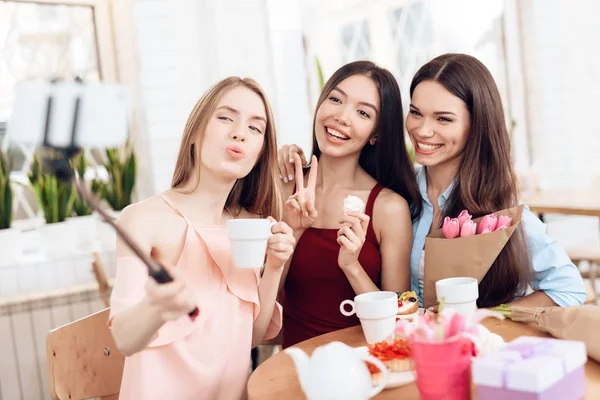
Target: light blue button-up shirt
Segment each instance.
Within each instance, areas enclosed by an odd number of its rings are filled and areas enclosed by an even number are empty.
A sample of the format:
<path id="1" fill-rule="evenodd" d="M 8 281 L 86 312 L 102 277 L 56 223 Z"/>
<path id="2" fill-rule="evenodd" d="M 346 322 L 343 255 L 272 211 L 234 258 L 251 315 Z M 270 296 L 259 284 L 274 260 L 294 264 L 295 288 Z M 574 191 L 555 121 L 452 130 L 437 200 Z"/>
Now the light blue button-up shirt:
<path id="1" fill-rule="evenodd" d="M 527 243 L 532 277 L 530 285 L 533 290 L 542 290 L 559 306 L 582 305 L 586 298 L 586 290 L 581 276 L 578 270 L 571 261 L 565 251 L 557 242 L 546 234 L 546 226 L 526 206 L 523 211 L 522 222 Z M 421 258 L 425 243 L 425 238 L 429 233 L 433 220 L 433 207 L 427 195 L 427 180 L 425 168 L 419 167 L 417 171 L 417 178 L 421 194 L 423 198 L 423 211 L 421 216 L 413 222 L 413 243 L 410 260 L 412 290 L 418 294 L 419 300 L 422 305 L 422 295 L 419 285 L 420 274 L 419 269 Z M 451 184 L 438 200 L 439 208 L 443 210 L 455 184 Z"/>

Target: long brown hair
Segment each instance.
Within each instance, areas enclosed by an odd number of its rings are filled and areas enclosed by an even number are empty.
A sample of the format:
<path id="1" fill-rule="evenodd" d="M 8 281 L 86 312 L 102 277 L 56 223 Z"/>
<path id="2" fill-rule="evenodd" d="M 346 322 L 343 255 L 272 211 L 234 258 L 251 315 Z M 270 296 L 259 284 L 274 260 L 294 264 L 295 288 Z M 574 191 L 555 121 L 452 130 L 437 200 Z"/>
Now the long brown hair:
<path id="1" fill-rule="evenodd" d="M 277 170 L 277 152 L 276 133 L 272 109 L 264 91 L 257 82 L 250 78 L 229 77 L 212 86 L 195 105 L 190 114 L 186 123 L 171 185 L 174 189 L 187 184 L 193 175 L 194 169 L 198 167 L 203 139 L 207 125 L 224 93 L 233 88 L 240 86 L 246 87 L 260 96 L 264 104 L 267 116 L 265 138 L 261 152 L 255 165 L 248 175 L 236 181 L 226 201 L 226 206 L 239 213 L 242 207 L 250 212 L 264 217 L 271 216 L 278 220 L 282 218 L 282 196 Z M 199 183 L 199 173 L 190 192 L 195 190 Z"/>
<path id="2" fill-rule="evenodd" d="M 407 201 L 411 211 L 411 217 L 414 221 L 422 212 L 422 200 L 415 176 L 415 171 L 408 154 L 404 133 L 403 112 L 400 91 L 396 80 L 390 72 L 369 61 L 356 61 L 343 66 L 334 73 L 325 84 L 317 103 L 316 111 L 328 97 L 333 89 L 342 81 L 351 76 L 359 74 L 369 77 L 377 87 L 380 99 L 380 112 L 374 132 L 379 136 L 374 146 L 368 143 L 362 149 L 359 158 L 359 164 L 364 170 L 382 185 L 401 195 Z M 321 153 L 316 139 L 315 126 L 317 111 L 313 121 L 313 154 L 318 158 Z"/>
<path id="3" fill-rule="evenodd" d="M 414 77 L 410 87 L 411 97 L 418 84 L 424 81 L 436 81 L 465 103 L 469 111 L 471 127 L 464 150 L 461 156 L 455 184 L 443 211 L 443 217 L 457 215 L 465 208 L 476 218 L 493 212 L 518 205 L 517 180 L 512 166 L 510 138 L 506 127 L 503 108 L 499 91 L 489 70 L 476 58 L 463 54 L 446 54 L 435 58 L 420 68 Z M 489 307 L 508 302 L 517 297 L 525 294 L 529 271 L 529 259 L 522 224 L 514 233 L 479 285 L 478 307 Z"/>

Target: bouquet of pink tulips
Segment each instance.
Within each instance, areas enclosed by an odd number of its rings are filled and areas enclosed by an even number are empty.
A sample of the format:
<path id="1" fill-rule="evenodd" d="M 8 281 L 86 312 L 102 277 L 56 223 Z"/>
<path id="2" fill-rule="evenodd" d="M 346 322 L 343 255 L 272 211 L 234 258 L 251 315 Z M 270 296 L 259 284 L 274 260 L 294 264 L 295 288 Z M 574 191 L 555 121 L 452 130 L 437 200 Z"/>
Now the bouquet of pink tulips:
<path id="1" fill-rule="evenodd" d="M 426 237 L 424 252 L 424 307 L 430 307 L 436 303 L 435 282 L 439 280 L 459 276 L 476 278 L 480 283 L 483 278 L 520 223 L 524 206 L 522 205 L 512 208 L 503 210 L 475 219 L 465 209 L 455 218 L 445 217 L 442 228 L 433 231 Z"/>
<path id="2" fill-rule="evenodd" d="M 442 232 L 445 237 L 449 239 L 453 239 L 459 237 L 463 237 L 472 236 L 476 234 L 483 234 L 501 230 L 510 227 L 512 223 L 512 218 L 508 215 L 502 215 L 498 216 L 494 213 L 484 216 L 478 224 L 472 220 L 472 217 L 467 210 L 463 210 L 456 218 L 445 217 L 442 228 Z"/>

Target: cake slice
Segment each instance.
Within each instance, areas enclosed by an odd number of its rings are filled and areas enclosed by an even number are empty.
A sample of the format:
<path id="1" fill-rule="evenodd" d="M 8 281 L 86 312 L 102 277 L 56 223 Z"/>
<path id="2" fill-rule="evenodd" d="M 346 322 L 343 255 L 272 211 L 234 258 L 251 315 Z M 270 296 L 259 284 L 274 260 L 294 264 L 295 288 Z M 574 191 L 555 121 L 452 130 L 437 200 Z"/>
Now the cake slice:
<path id="1" fill-rule="evenodd" d="M 418 311 L 419 307 L 417 295 L 413 290 L 408 292 L 404 292 L 398 295 L 398 303 L 397 320 L 404 319 L 411 320 Z"/>
<path id="2" fill-rule="evenodd" d="M 410 356 L 410 348 L 407 340 L 403 339 L 397 339 L 391 344 L 386 341 L 379 342 L 373 345 L 367 345 L 370 354 L 382 361 L 389 371 L 394 372 L 401 372 L 408 371 L 413 369 L 413 362 Z M 382 379 L 382 375 L 378 368 L 367 362 L 371 376 L 373 384 L 377 384 Z"/>

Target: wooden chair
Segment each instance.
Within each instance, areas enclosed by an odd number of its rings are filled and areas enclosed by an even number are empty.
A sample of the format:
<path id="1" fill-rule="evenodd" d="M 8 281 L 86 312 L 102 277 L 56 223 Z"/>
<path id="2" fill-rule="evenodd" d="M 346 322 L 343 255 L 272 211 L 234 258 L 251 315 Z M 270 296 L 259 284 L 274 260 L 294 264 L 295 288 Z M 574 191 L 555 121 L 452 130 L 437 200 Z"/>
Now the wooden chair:
<path id="1" fill-rule="evenodd" d="M 600 267 L 600 249 L 573 249 L 568 250 L 568 254 L 572 261 L 580 271 L 585 283 L 586 287 L 587 296 L 585 304 L 596 304 L 599 294 L 596 288 L 596 282 L 599 277 L 598 275 L 598 271 Z M 580 263 L 584 261 L 588 263 L 588 269 L 584 271 L 581 270 Z"/>
<path id="2" fill-rule="evenodd" d="M 579 268 L 579 264 L 584 261 L 588 262 L 589 268 L 587 271 L 582 271 L 582 276 L 589 279 L 593 281 L 598 278 L 598 269 L 600 265 L 600 248 L 574 248 L 570 249 L 567 249 L 567 253 L 572 262 Z"/>
<path id="3" fill-rule="evenodd" d="M 597 300 L 597 295 L 594 287 L 592 283 L 592 281 L 586 279 L 584 282 L 586 289 L 587 296 L 584 304 L 596 304 Z"/>
<path id="4" fill-rule="evenodd" d="M 584 271 L 580 270 L 581 274 L 584 279 L 589 279 L 589 284 L 586 280 L 586 287 L 588 291 L 588 301 L 595 303 L 597 297 L 600 293 L 595 289 L 596 285 L 595 284 L 597 279 L 600 278 L 599 274 L 600 266 L 600 246 L 594 246 L 592 247 L 567 249 L 568 256 L 571 260 L 579 269 L 582 262 L 587 262 L 588 266 L 588 270 Z M 600 175 L 594 177 L 594 179 L 592 187 L 600 190 Z"/>
<path id="5" fill-rule="evenodd" d="M 106 307 L 110 307 L 110 295 L 111 289 L 110 285 L 106 276 L 105 269 L 102 261 L 98 252 L 93 252 L 92 255 L 93 259 L 92 264 L 92 270 L 94 274 L 96 280 L 98 284 L 99 293 Z"/>
<path id="6" fill-rule="evenodd" d="M 57 400 L 79 400 L 93 398 L 98 398 L 102 400 L 117 400 L 122 377 L 124 362 L 124 356 L 120 353 L 115 344 L 107 324 L 109 308 L 50 331 L 47 337 L 47 347 L 48 379 L 51 398 Z"/>

